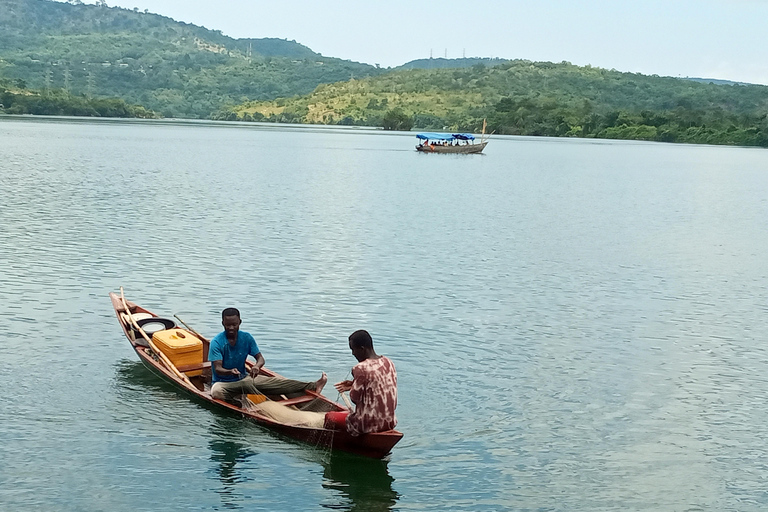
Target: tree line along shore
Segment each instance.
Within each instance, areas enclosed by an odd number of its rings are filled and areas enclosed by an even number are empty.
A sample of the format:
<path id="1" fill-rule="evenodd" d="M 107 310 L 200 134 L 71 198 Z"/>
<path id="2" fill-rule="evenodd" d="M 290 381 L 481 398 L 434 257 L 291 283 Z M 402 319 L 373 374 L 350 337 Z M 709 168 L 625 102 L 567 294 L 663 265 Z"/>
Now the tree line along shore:
<path id="1" fill-rule="evenodd" d="M 768 147 L 768 87 L 756 85 L 718 84 L 675 78 L 642 75 L 562 63 L 533 62 L 517 60 L 490 67 L 479 65 L 462 69 L 416 70 L 394 72 L 386 75 L 320 86 L 310 95 L 264 102 L 249 102 L 217 112 L 213 117 L 219 119 L 372 126 L 381 126 L 387 129 L 410 129 L 466 131 L 478 132 L 485 118 L 490 130 L 500 134 L 539 136 L 600 138 Z"/>
<path id="2" fill-rule="evenodd" d="M 48 0 L 0 0 L 0 113 L 79 116 L 201 119 L 370 126 L 393 130 L 413 130 L 478 132 L 484 120 L 495 134 L 621 139 L 768 147 L 768 86 L 642 75 L 573 64 L 497 59 L 423 59 L 389 69 L 323 56 L 296 42 L 280 39 L 232 39 L 219 31 L 184 23 L 152 13 L 107 6 L 103 1 L 93 6 L 74 0 L 67 3 Z"/>

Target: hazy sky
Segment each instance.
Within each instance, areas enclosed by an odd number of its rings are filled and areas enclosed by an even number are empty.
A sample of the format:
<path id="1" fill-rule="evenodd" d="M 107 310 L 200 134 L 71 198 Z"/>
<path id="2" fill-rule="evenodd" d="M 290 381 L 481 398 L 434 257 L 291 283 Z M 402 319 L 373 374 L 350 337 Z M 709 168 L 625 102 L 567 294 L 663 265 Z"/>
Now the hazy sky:
<path id="1" fill-rule="evenodd" d="M 768 0 L 542 0 L 416 1 L 390 0 L 373 2 L 361 0 L 320 1 L 309 0 L 107 0 L 107 5 L 144 10 L 220 31 L 231 37 L 274 37 L 297 41 L 326 56 L 392 67 L 418 58 L 439 57 L 496 57 L 572 63 L 646 74 L 714 78 L 768 84 L 768 45 L 766 38 L 768 19 Z"/>

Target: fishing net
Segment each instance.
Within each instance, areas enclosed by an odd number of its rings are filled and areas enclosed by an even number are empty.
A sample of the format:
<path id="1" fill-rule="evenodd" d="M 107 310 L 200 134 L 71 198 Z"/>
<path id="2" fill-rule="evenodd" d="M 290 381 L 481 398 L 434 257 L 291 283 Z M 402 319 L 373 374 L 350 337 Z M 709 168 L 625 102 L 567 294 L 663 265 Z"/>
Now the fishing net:
<path id="1" fill-rule="evenodd" d="M 304 404 L 297 404 L 297 408 L 303 411 L 322 413 L 328 412 L 334 410 L 333 406 L 327 402 L 323 400 L 317 398 L 313 400 Z"/>
<path id="2" fill-rule="evenodd" d="M 271 419 L 276 422 L 289 425 L 304 426 L 315 428 L 323 428 L 325 416 L 323 412 L 302 411 L 271 401 L 264 401 L 260 403 L 254 403 L 249 400 L 246 401 L 248 410 L 256 412 Z"/>

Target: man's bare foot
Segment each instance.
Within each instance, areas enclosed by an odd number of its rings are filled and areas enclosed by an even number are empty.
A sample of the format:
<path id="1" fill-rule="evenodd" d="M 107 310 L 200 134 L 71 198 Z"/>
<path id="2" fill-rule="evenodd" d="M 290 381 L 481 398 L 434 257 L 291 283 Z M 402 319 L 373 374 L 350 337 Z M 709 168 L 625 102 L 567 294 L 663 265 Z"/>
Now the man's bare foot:
<path id="1" fill-rule="evenodd" d="M 321 393 L 323 389 L 327 382 L 328 378 L 325 372 L 323 372 L 321 378 L 315 382 L 316 386 L 315 390 L 317 393 Z"/>

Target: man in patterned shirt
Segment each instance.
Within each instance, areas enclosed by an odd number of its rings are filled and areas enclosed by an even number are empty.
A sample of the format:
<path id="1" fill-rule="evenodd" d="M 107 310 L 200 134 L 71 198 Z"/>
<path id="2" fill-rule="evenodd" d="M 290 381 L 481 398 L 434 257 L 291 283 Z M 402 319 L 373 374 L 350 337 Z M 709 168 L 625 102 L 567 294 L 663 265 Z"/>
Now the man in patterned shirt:
<path id="1" fill-rule="evenodd" d="M 352 369 L 353 380 L 348 380 L 337 383 L 334 387 L 341 393 L 349 390 L 351 399 L 357 407 L 352 412 L 326 412 L 326 428 L 337 429 L 345 428 L 351 435 L 359 435 L 367 433 L 380 432 L 393 429 L 397 423 L 395 412 L 397 401 L 397 375 L 394 365 L 390 359 L 376 354 L 370 334 L 364 330 L 358 330 L 349 336 L 349 346 L 352 353 L 359 363 Z"/>

